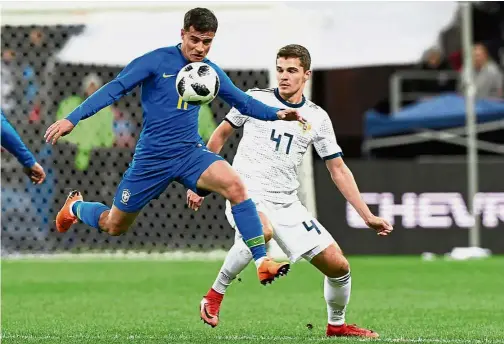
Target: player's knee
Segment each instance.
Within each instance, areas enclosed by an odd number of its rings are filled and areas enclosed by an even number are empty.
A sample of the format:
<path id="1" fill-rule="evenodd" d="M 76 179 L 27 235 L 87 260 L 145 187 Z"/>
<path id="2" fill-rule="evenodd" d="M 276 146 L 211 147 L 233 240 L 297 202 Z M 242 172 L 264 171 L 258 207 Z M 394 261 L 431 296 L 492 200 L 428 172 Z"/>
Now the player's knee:
<path id="1" fill-rule="evenodd" d="M 231 182 L 227 188 L 225 197 L 232 203 L 234 204 L 238 204 L 246 200 L 247 196 L 247 194 L 245 186 L 242 181 L 238 178 L 236 178 Z"/>
<path id="2" fill-rule="evenodd" d="M 341 253 L 339 260 L 339 270 L 342 275 L 345 275 L 350 272 L 350 266 L 348 261 L 345 256 L 344 257 Z"/>
<path id="3" fill-rule="evenodd" d="M 334 278 L 341 277 L 349 273 L 350 269 L 349 263 L 347 259 L 342 254 L 335 257 L 335 258 L 331 265 L 331 269 L 329 271 L 327 275 L 327 277 Z"/>
<path id="4" fill-rule="evenodd" d="M 330 267 L 327 272 L 327 277 L 334 278 L 341 277 L 349 273 L 350 271 L 350 266 L 348 261 L 341 251 L 342 250 L 338 250 L 333 256 L 331 260 Z"/>

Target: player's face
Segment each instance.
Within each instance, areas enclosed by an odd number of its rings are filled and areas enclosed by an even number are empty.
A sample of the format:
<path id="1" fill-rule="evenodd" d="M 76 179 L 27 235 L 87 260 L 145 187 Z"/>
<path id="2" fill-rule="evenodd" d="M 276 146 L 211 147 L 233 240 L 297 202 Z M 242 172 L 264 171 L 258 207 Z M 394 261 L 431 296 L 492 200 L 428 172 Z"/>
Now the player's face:
<path id="1" fill-rule="evenodd" d="M 305 71 L 302 66 L 299 58 L 285 58 L 281 57 L 277 59 L 276 69 L 277 73 L 276 74 L 279 92 L 279 94 L 288 98 L 297 93 L 303 94 L 305 84 L 308 80 L 311 74 L 310 70 Z"/>
<path id="2" fill-rule="evenodd" d="M 188 31 L 181 29 L 182 44 L 181 49 L 183 54 L 189 61 L 194 62 L 200 62 L 205 58 L 209 51 L 211 47 L 212 42 L 215 36 L 215 32 L 199 32 L 195 30 L 192 25 Z"/>

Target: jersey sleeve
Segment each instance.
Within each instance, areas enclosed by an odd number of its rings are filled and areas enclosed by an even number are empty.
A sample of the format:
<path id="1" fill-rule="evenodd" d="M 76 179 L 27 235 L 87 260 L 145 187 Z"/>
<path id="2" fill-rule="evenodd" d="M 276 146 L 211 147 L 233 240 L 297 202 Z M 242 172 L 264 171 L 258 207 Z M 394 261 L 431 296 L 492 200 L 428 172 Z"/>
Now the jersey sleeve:
<path id="1" fill-rule="evenodd" d="M 328 160 L 342 156 L 344 155 L 340 147 L 337 143 L 336 138 L 330 117 L 324 112 L 324 118 L 319 126 L 316 131 L 316 135 L 314 139 L 314 146 L 319 156 L 324 160 Z"/>
<path id="2" fill-rule="evenodd" d="M 35 158 L 31 152 L 26 146 L 16 131 L 4 116 L 3 111 L 1 114 L 1 146 L 3 147 L 17 158 L 18 161 L 25 167 L 32 167 L 36 162 Z"/>
<path id="3" fill-rule="evenodd" d="M 243 126 L 249 117 L 250 116 L 242 115 L 236 108 L 232 108 L 223 120 L 227 121 L 233 128 L 237 129 Z"/>
<path id="4" fill-rule="evenodd" d="M 226 121 L 234 128 L 237 129 L 241 127 L 245 124 L 249 117 L 245 115 L 241 114 L 239 110 L 233 107 L 228 113 L 224 119 Z M 250 90 L 246 92 L 249 96 L 250 94 Z"/>
<path id="5" fill-rule="evenodd" d="M 158 52 L 153 51 L 137 58 L 131 62 L 118 74 L 116 78 L 103 86 L 89 97 L 80 105 L 71 112 L 66 118 L 75 125 L 81 120 L 90 117 L 105 107 L 113 103 L 125 95 L 144 80 L 151 76 L 159 66 L 161 62 L 161 57 Z"/>
<path id="6" fill-rule="evenodd" d="M 218 95 L 227 103 L 238 110 L 242 114 L 261 120 L 272 121 L 278 120 L 277 113 L 280 109 L 279 108 L 271 107 L 255 99 L 235 86 L 231 80 L 222 69 L 213 63 L 209 62 L 209 63 L 216 71 L 220 80 L 220 87 Z"/>

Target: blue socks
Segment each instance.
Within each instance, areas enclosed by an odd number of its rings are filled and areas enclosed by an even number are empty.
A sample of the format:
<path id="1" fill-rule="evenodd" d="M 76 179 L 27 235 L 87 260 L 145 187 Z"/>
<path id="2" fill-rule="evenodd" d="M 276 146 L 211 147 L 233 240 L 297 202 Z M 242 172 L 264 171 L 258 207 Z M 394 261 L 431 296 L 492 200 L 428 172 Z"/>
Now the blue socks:
<path id="1" fill-rule="evenodd" d="M 251 251 L 254 259 L 256 261 L 261 258 L 266 257 L 266 252 L 265 241 L 262 229 L 262 225 L 255 205 L 251 199 L 247 199 L 247 200 L 232 207 L 232 213 L 237 227 L 242 236 L 244 241 Z"/>
<path id="2" fill-rule="evenodd" d="M 101 203 L 96 202 L 92 202 L 76 201 L 72 206 L 72 211 L 74 215 L 78 218 L 84 223 L 97 229 L 100 231 L 99 221 L 101 214 L 106 211 L 111 209 L 105 205 Z"/>
<path id="3" fill-rule="evenodd" d="M 253 257 L 256 261 L 261 258 L 266 257 L 266 252 L 265 241 L 260 220 L 255 205 L 251 199 L 245 201 L 232 207 L 232 213 L 236 224 L 242 236 L 244 241 L 251 251 Z M 101 214 L 106 211 L 111 209 L 105 205 L 97 202 L 89 202 L 77 201 L 72 206 L 72 211 L 74 215 L 86 224 L 100 230 L 99 221 Z"/>

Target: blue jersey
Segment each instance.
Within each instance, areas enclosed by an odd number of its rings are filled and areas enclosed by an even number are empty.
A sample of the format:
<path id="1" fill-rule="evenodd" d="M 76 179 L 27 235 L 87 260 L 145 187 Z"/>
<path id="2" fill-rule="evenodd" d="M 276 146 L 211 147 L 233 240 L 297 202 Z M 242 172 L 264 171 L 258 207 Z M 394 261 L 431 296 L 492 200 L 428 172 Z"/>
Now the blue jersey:
<path id="1" fill-rule="evenodd" d="M 18 161 L 25 167 L 31 167 L 37 162 L 33 155 L 30 151 L 26 146 L 16 131 L 7 120 L 4 115 L 3 111 L 1 111 L 1 146 L 3 147 L 17 158 Z"/>
<path id="2" fill-rule="evenodd" d="M 89 117 L 104 107 L 116 101 L 137 86 L 141 84 L 141 100 L 143 112 L 143 128 L 135 150 L 134 163 L 144 166 L 157 165 L 163 161 L 169 162 L 169 160 L 184 154 L 198 143 L 204 144 L 198 133 L 198 120 L 199 106 L 187 104 L 180 98 L 177 92 L 175 83 L 178 72 L 185 66 L 190 63 L 182 54 L 180 45 L 157 49 L 134 60 L 123 69 L 115 79 L 105 85 L 89 97 L 66 118 L 75 125 L 81 120 Z M 216 65 L 207 59 L 202 60 L 215 69 L 220 79 L 219 96 L 230 105 L 242 113 L 263 120 L 278 120 L 276 113 L 279 109 L 263 104 L 236 87 L 225 73 Z"/>

